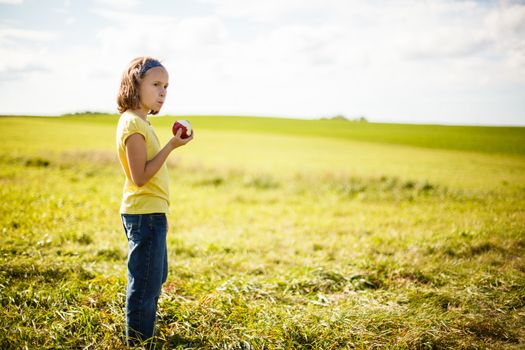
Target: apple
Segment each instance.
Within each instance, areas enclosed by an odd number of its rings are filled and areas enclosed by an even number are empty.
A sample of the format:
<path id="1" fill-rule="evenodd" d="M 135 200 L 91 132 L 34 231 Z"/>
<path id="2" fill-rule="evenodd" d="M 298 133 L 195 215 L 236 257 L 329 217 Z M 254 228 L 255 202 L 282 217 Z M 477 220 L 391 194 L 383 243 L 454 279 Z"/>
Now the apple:
<path id="1" fill-rule="evenodd" d="M 172 129 L 173 135 L 175 135 L 178 130 L 178 129 L 182 129 L 181 138 L 184 139 L 189 138 L 192 134 L 192 128 L 190 123 L 186 120 L 178 120 L 173 124 Z"/>

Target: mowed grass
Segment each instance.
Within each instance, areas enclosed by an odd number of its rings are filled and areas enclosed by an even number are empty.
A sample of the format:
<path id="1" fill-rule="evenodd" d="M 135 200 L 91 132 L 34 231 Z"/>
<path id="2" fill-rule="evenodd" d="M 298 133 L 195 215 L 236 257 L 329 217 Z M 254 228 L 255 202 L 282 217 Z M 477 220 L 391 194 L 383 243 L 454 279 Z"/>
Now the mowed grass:
<path id="1" fill-rule="evenodd" d="M 395 348 L 512 349 L 525 347 L 525 179 L 524 128 L 490 128 L 386 125 L 256 118 L 188 117 L 197 131 L 193 143 L 174 152 L 169 162 L 172 198 L 168 244 L 170 272 L 159 306 L 159 348 L 285 349 Z M 123 348 L 127 245 L 118 213 L 123 177 L 115 156 L 115 116 L 51 118 L 0 118 L 3 140 L 0 150 L 0 228 L 3 237 L 0 246 L 0 349 L 37 348 Z M 162 142 L 167 141 L 174 117 L 151 118 Z"/>

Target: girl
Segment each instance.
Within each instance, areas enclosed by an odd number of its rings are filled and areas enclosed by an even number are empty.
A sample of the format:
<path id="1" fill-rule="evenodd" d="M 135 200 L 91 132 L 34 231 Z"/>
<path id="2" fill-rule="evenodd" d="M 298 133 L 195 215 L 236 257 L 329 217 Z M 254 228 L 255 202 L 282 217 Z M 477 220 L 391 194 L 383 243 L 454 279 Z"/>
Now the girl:
<path id="1" fill-rule="evenodd" d="M 159 61 L 150 57 L 140 57 L 131 61 L 128 67 L 123 74 L 117 100 L 120 117 L 117 128 L 116 139 L 119 160 L 125 175 L 125 182 L 120 210 L 122 221 L 128 242 L 128 278 L 126 300 L 126 338 L 129 345 L 134 345 L 154 336 L 157 304 L 162 284 L 166 281 L 168 269 L 167 262 L 166 236 L 168 229 L 167 215 L 169 206 L 168 170 L 165 162 L 169 154 L 175 149 L 191 141 L 193 137 L 182 139 L 180 129 L 162 149 L 153 128 L 147 118 L 148 114 L 157 114 L 165 101 L 169 77 L 167 71 Z"/>

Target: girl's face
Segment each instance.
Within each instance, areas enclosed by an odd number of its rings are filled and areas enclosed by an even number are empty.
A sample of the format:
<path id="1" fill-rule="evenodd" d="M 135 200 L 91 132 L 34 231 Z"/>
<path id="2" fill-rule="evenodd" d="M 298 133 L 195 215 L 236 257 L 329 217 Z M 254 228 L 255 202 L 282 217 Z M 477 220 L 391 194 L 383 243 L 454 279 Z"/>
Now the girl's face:
<path id="1" fill-rule="evenodd" d="M 167 88 L 169 84 L 169 77 L 165 67 L 154 67 L 147 71 L 140 85 L 140 90 L 139 94 L 140 98 L 141 111 L 146 115 L 151 111 L 159 112 L 166 98 Z"/>

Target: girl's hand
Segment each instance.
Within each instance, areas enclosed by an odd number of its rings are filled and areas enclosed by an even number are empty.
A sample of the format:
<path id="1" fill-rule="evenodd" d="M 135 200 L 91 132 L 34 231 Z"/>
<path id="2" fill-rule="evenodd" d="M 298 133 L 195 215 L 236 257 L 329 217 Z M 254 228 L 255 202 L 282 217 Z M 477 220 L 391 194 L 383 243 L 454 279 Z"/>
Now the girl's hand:
<path id="1" fill-rule="evenodd" d="M 174 137 L 169 140 L 168 143 L 172 148 L 173 149 L 180 147 L 185 145 L 192 140 L 194 136 L 194 132 L 193 131 L 191 136 L 187 138 L 181 138 L 182 132 L 182 128 L 178 129 Z"/>

